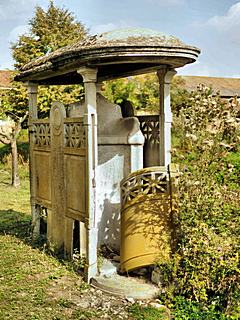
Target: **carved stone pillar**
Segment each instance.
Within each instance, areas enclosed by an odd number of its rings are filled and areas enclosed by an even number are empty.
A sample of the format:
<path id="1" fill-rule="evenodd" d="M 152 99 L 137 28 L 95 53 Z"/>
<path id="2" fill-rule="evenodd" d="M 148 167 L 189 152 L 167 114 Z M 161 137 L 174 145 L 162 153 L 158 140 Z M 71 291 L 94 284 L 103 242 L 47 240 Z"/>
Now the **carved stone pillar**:
<path id="1" fill-rule="evenodd" d="M 33 230 L 32 233 L 33 239 L 37 239 L 40 234 L 40 207 L 35 203 L 36 191 L 36 177 L 34 174 L 34 165 L 33 146 L 33 142 L 32 123 L 34 120 L 38 118 L 37 103 L 38 85 L 34 83 L 29 82 L 25 85 L 28 87 L 29 103 L 29 159 L 30 181 L 30 198 L 32 218 L 32 226 Z"/>
<path id="2" fill-rule="evenodd" d="M 84 123 L 87 127 L 86 133 L 87 145 L 87 157 L 86 180 L 87 208 L 86 231 L 86 259 L 87 257 L 86 266 L 86 279 L 88 283 L 97 273 L 97 238 L 98 234 L 96 218 L 96 176 L 98 156 L 97 139 L 97 104 L 96 100 L 97 84 L 96 86 L 97 78 L 97 69 L 83 67 L 77 71 L 83 78 L 85 90 L 85 100 Z"/>
<path id="3" fill-rule="evenodd" d="M 172 115 L 170 101 L 170 84 L 173 77 L 176 73 L 175 69 L 169 70 L 164 69 L 158 71 L 157 74 L 159 79 L 160 91 L 160 146 L 159 150 L 160 154 L 160 161 L 159 166 L 168 166 L 171 162 L 171 131 Z"/>
<path id="4" fill-rule="evenodd" d="M 51 184 L 52 182 L 51 191 L 52 207 L 50 216 L 48 216 L 48 238 L 50 242 L 54 247 L 58 251 L 62 251 L 64 244 L 65 210 L 65 200 L 64 159 L 64 154 L 63 150 L 64 146 L 64 119 L 66 116 L 66 112 L 63 104 L 59 102 L 53 102 L 50 112 L 51 143 Z"/>

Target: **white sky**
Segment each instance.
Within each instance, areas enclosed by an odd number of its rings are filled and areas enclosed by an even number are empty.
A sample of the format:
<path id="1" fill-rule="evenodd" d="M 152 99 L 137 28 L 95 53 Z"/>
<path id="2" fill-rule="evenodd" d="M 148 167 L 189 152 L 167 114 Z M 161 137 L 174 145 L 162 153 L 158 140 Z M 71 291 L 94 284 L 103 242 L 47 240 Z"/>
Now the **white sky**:
<path id="1" fill-rule="evenodd" d="M 117 28 L 136 27 L 154 29 L 179 38 L 187 44 L 196 46 L 200 48 L 202 52 L 198 62 L 178 70 L 179 74 L 234 77 L 240 77 L 240 1 L 227 0 L 116 0 L 55 0 L 54 3 L 61 7 L 65 7 L 75 14 L 76 18 L 85 25 L 89 29 L 91 34 L 107 31 Z M 11 58 L 10 43 L 16 40 L 18 36 L 28 30 L 28 21 L 34 14 L 34 9 L 37 4 L 45 8 L 49 5 L 47 0 L 0 0 L 0 69 L 13 68 L 13 62 Z"/>

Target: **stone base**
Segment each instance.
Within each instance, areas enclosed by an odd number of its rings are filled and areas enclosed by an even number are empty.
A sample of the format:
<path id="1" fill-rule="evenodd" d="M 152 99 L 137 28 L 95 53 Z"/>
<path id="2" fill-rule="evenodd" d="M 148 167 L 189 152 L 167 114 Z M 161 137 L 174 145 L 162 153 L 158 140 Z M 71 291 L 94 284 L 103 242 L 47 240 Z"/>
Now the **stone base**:
<path id="1" fill-rule="evenodd" d="M 159 288 L 143 279 L 135 278 L 131 277 L 121 276 L 117 274 L 112 274 L 111 277 L 102 276 L 98 276 L 91 279 L 91 284 L 92 286 L 101 290 L 107 293 L 120 296 L 127 298 L 140 299 L 151 299 L 156 297 L 159 293 Z"/>

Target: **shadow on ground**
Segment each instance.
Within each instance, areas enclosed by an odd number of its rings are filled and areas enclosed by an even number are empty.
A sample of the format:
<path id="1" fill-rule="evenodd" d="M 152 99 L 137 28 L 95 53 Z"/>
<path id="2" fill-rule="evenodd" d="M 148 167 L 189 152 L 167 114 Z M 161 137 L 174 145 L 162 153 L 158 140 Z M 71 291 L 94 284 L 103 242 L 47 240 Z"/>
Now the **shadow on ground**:
<path id="1" fill-rule="evenodd" d="M 67 266 L 79 276 L 83 277 L 84 275 L 83 271 L 84 271 L 82 263 L 77 257 L 68 262 L 66 258 L 65 259 L 63 251 L 56 251 L 54 247 L 52 247 L 47 243 L 46 234 L 41 235 L 35 240 L 32 239 L 32 235 L 31 216 L 21 212 L 15 211 L 11 209 L 7 210 L 0 210 L 0 235 L 10 235 L 16 237 L 22 241 L 26 244 L 34 249 L 38 249 L 48 255 L 53 257 L 59 261 L 62 265 Z"/>
<path id="2" fill-rule="evenodd" d="M 25 213 L 15 211 L 11 209 L 7 210 L 0 210 L 0 233 L 1 235 L 8 234 L 13 235 L 29 243 L 31 236 L 30 238 L 31 228 L 31 218 L 30 216 L 25 214 Z"/>
<path id="3" fill-rule="evenodd" d="M 31 216 L 24 213 L 10 209 L 8 210 L 0 210 L 0 235 L 10 235 L 16 237 L 34 249 L 38 249 L 45 252 L 45 253 L 55 257 L 57 259 L 62 263 L 63 261 L 63 254 L 55 254 L 55 252 L 50 250 L 47 245 L 46 237 L 45 235 L 41 236 L 35 241 L 32 239 L 32 235 Z"/>

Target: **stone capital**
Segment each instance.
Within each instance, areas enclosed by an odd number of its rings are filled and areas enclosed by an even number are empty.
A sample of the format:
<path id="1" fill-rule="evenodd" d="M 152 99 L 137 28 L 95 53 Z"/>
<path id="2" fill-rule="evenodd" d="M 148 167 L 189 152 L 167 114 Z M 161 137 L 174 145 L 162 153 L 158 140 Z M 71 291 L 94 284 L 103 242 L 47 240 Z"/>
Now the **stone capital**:
<path id="1" fill-rule="evenodd" d="M 97 81 L 97 75 L 98 69 L 96 68 L 81 67 L 83 68 L 79 68 L 77 71 L 83 78 L 83 82 L 86 83 L 92 82 L 96 83 Z"/>
<path id="2" fill-rule="evenodd" d="M 161 69 L 163 70 L 158 70 L 157 72 L 157 76 L 158 76 L 160 84 L 162 82 L 166 84 L 170 84 L 173 77 L 177 72 L 175 69 Z"/>
<path id="3" fill-rule="evenodd" d="M 24 84 L 28 89 L 28 93 L 31 94 L 37 94 L 38 92 L 38 85 L 37 83 L 29 82 L 30 81 L 24 83 Z"/>

